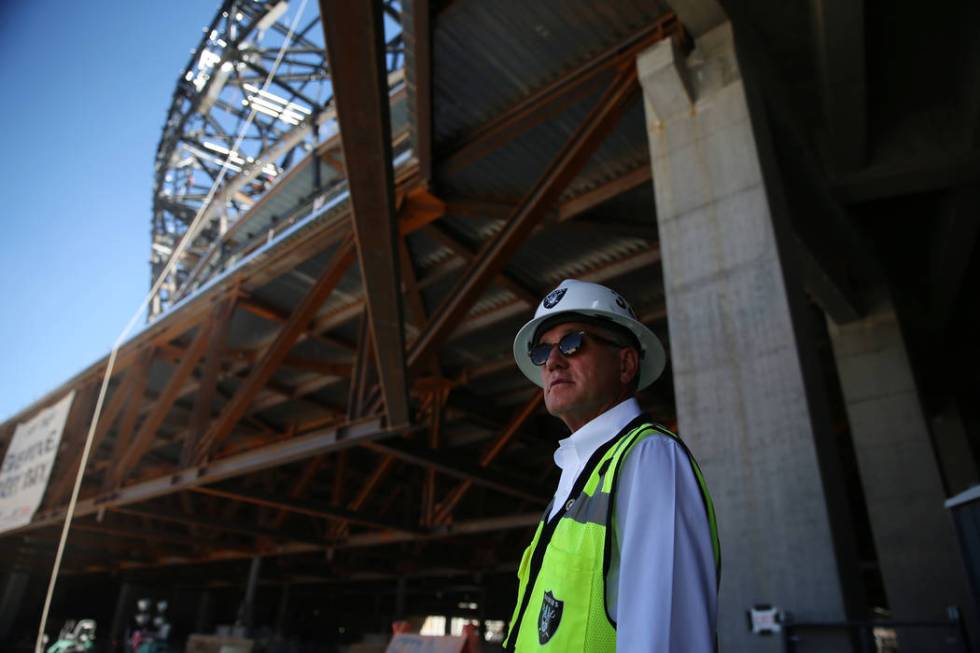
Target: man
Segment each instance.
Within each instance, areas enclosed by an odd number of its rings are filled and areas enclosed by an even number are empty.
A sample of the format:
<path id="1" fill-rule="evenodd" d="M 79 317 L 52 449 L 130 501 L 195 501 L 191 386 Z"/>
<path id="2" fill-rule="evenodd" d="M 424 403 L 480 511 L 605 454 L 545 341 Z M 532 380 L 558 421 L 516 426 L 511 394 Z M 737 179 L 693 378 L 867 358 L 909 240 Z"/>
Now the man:
<path id="1" fill-rule="evenodd" d="M 697 464 L 680 439 L 642 413 L 633 394 L 651 384 L 664 370 L 666 355 L 656 335 L 638 320 L 630 305 L 614 291 L 597 284 L 568 280 L 544 298 L 533 319 L 523 326 L 514 341 L 514 357 L 523 374 L 542 388 L 547 411 L 563 420 L 572 433 L 560 442 L 554 458 L 561 471 L 558 487 L 520 563 L 517 601 L 505 645 L 506 650 L 618 653 L 675 652 L 693 653 L 714 651 L 720 554 L 711 500 Z"/>

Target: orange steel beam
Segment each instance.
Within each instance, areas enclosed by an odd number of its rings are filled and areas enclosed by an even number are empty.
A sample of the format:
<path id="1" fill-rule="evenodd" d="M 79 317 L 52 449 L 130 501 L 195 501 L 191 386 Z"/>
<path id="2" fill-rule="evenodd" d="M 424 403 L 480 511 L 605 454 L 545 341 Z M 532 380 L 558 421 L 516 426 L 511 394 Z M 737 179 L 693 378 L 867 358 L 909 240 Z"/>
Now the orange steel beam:
<path id="1" fill-rule="evenodd" d="M 412 233 L 440 218 L 446 213 L 446 203 L 423 188 L 416 188 L 411 190 L 404 196 L 402 204 L 399 209 L 398 231 L 400 235 L 404 236 Z"/>
<path id="2" fill-rule="evenodd" d="M 160 396 L 155 403 L 153 408 L 143 421 L 137 435 L 122 455 L 118 458 L 111 476 L 114 485 L 122 482 L 149 447 L 177 398 L 185 382 L 190 376 L 200 359 L 205 353 L 213 323 L 209 321 L 198 327 L 198 331 L 179 364 L 172 374 Z"/>
<path id="3" fill-rule="evenodd" d="M 402 277 L 405 281 L 405 293 L 408 297 L 408 302 L 414 324 L 420 328 L 424 327 L 429 315 L 425 308 L 425 302 L 422 298 L 422 293 L 419 288 L 418 279 L 415 274 L 415 265 L 412 259 L 412 253 L 408 246 L 407 236 L 402 235 L 398 243 L 401 256 Z M 442 377 L 442 370 L 437 359 L 434 355 L 431 360 L 430 371 L 434 377 Z"/>
<path id="4" fill-rule="evenodd" d="M 98 449 L 99 445 L 111 429 L 122 410 L 131 391 L 131 387 L 128 382 L 137 372 L 136 368 L 129 368 L 124 374 L 115 388 L 109 401 L 102 413 L 97 424 L 92 446 L 93 455 Z"/>
<path id="5" fill-rule="evenodd" d="M 253 297 L 243 297 L 239 303 L 240 307 L 257 316 L 270 321 L 282 323 L 286 321 L 289 317 L 289 312 L 269 305 L 260 301 Z M 353 351 L 354 347 L 349 343 L 340 339 L 321 334 L 317 334 L 309 330 L 300 336 L 303 338 L 310 338 L 322 342 L 327 345 L 343 349 L 349 351 Z"/>
<path id="6" fill-rule="evenodd" d="M 298 499 L 304 496 L 308 493 L 317 474 L 326 461 L 327 455 L 321 455 L 313 458 L 308 461 L 294 481 L 289 493 L 290 499 Z M 273 527 L 278 528 L 282 526 L 288 516 L 289 512 L 280 506 L 279 512 L 272 520 Z M 341 455 L 346 452 L 342 452 L 337 455 Z"/>
<path id="7" fill-rule="evenodd" d="M 352 220 L 363 288 L 370 323 L 380 385 L 389 424 L 399 428 L 411 422 L 407 390 L 407 372 L 404 361 L 404 327 L 396 242 L 397 238 L 389 104 L 381 2 L 349 2 L 345 0 L 320 0 L 321 15 L 337 114 L 348 175 L 348 186 L 353 213 Z"/>
<path id="8" fill-rule="evenodd" d="M 344 485 L 347 473 L 348 452 L 344 450 L 337 453 L 335 457 L 333 475 L 333 482 L 331 490 L 331 500 L 334 504 L 339 505 L 343 504 L 344 492 Z"/>
<path id="9" fill-rule="evenodd" d="M 109 511 L 146 518 L 150 520 L 172 522 L 201 527 L 258 538 L 265 538 L 275 540 L 283 540 L 314 545 L 323 545 L 321 541 L 300 533 L 294 533 L 279 529 L 264 528 L 249 522 L 237 522 L 230 519 L 209 519 L 202 517 L 184 515 L 160 508 L 137 508 L 128 506 L 126 507 L 111 507 Z"/>
<path id="10" fill-rule="evenodd" d="M 481 250 L 431 320 L 425 332 L 414 343 L 408 359 L 409 369 L 415 369 L 439 348 L 460 322 L 531 231 L 616 125 L 624 110 L 626 102 L 634 95 L 638 88 L 635 66 L 631 65 L 615 77 L 599 101 L 518 206 L 511 218 L 498 235 Z"/>
<path id="11" fill-rule="evenodd" d="M 592 190 L 563 203 L 559 208 L 557 221 L 561 222 L 571 219 L 580 214 L 585 212 L 622 193 L 652 181 L 652 172 L 650 163 L 644 163 L 637 168 Z"/>
<path id="12" fill-rule="evenodd" d="M 448 388 L 432 393 L 431 404 L 431 419 L 429 437 L 429 448 L 438 449 L 441 444 L 441 434 L 444 408 L 449 392 Z M 425 482 L 423 488 L 422 524 L 429 527 L 434 523 L 436 504 L 436 485 L 437 479 L 435 467 L 428 467 L 425 471 Z"/>
<path id="13" fill-rule="evenodd" d="M 468 535 L 488 534 L 514 529 L 524 529 L 533 527 L 540 521 L 541 511 L 522 513 L 453 523 L 424 534 L 401 533 L 392 531 L 356 533 L 339 542 L 314 544 L 288 543 L 275 547 L 274 552 L 276 556 L 299 555 L 315 553 L 321 554 L 327 549 L 352 549 L 419 541 L 429 542 Z M 109 571 L 121 569 L 158 568 L 173 566 L 200 564 L 214 561 L 247 560 L 256 556 L 255 547 L 244 547 L 222 546 L 220 550 L 203 556 L 184 556 L 170 555 L 155 560 L 118 562 L 118 558 L 112 559 L 115 564 L 91 565 L 84 570 L 90 573 Z M 369 578 L 376 579 L 377 574 L 372 573 Z M 446 569 L 440 568 L 439 573 L 444 574 Z M 102 551 L 92 548 L 93 553 Z"/>
<path id="14" fill-rule="evenodd" d="M 400 260 L 401 264 L 404 289 L 412 315 L 412 321 L 419 330 L 423 329 L 428 319 L 428 313 L 418 283 L 415 267 L 407 241 L 407 235 L 403 233 L 399 239 Z M 438 359 L 434 356 L 431 360 L 431 374 L 441 377 L 442 375 Z"/>
<path id="15" fill-rule="evenodd" d="M 402 236 L 399 240 L 399 248 L 401 272 L 410 315 L 410 321 L 418 328 L 423 328 L 428 316 L 419 290 L 411 254 L 406 242 L 406 238 Z"/>
<path id="16" fill-rule="evenodd" d="M 173 545 L 185 546 L 194 549 L 203 548 L 205 541 L 188 536 L 182 536 L 157 529 L 147 529 L 143 526 L 137 527 L 113 524 L 109 525 L 102 523 L 79 522 L 72 524 L 72 529 L 85 532 L 97 533 L 102 535 L 128 539 L 134 539 L 157 543 L 167 543 Z"/>
<path id="17" fill-rule="evenodd" d="M 234 427 L 246 413 L 251 402 L 279 366 L 315 314 L 340 281 L 355 259 L 353 241 L 349 238 L 341 244 L 317 281 L 294 311 L 264 355 L 227 404 L 202 439 L 197 449 L 195 460 L 199 462 L 207 458 L 212 449 L 222 443 L 231 433 Z"/>
<path id="18" fill-rule="evenodd" d="M 543 392 L 535 392 L 531 400 L 522 407 L 503 431 L 483 454 L 479 462 L 480 467 L 486 468 L 507 446 L 527 419 L 539 408 L 543 400 Z M 445 523 L 451 516 L 452 512 L 474 483 L 468 479 L 460 483 L 444 500 L 438 508 L 435 520 L 436 524 Z"/>
<path id="19" fill-rule="evenodd" d="M 293 513 L 302 514 L 320 519 L 342 519 L 346 521 L 374 528 L 388 529 L 399 531 L 417 532 L 417 529 L 374 515 L 364 514 L 318 501 L 293 497 L 279 498 L 258 492 L 238 489 L 229 490 L 207 487 L 199 487 L 192 490 L 195 492 Z"/>
<path id="20" fill-rule="evenodd" d="M 474 251 L 451 234 L 443 226 L 436 224 L 426 226 L 425 233 L 432 238 L 453 251 L 467 261 L 471 261 L 476 255 Z M 530 306 L 536 306 L 540 299 L 540 293 L 529 287 L 509 273 L 501 272 L 497 278 L 501 284 Z"/>
<path id="21" fill-rule="evenodd" d="M 608 264 L 594 270 L 583 273 L 587 280 L 602 282 L 621 274 L 649 265 L 655 265 L 658 258 L 657 251 L 654 249 L 641 252 L 621 261 Z M 288 396 L 271 393 L 266 398 L 260 397 L 253 402 L 252 410 L 264 409 L 279 404 L 288 399 L 294 399 L 315 391 L 327 385 L 339 382 L 321 377 L 299 385 Z M 502 320 L 523 310 L 521 303 L 514 302 L 495 310 L 493 315 L 478 316 L 473 322 L 465 322 L 455 334 L 472 332 L 478 322 L 488 323 Z M 316 327 L 325 329 L 356 316 L 356 312 L 348 307 L 337 312 L 325 315 L 320 318 L 325 326 Z M 484 374 L 499 370 L 507 366 L 513 367 L 513 360 L 508 363 L 497 361 L 492 364 L 492 369 L 477 368 L 475 373 Z M 342 319 L 338 316 L 343 314 L 349 317 Z M 464 374 L 460 380 L 468 378 Z"/>
<path id="22" fill-rule="evenodd" d="M 389 455 L 413 465 L 424 467 L 433 467 L 441 474 L 461 480 L 467 480 L 473 483 L 522 500 L 544 504 L 546 499 L 535 485 L 513 478 L 511 474 L 491 473 L 477 465 L 469 463 L 456 456 L 431 450 L 427 447 L 407 446 L 397 439 L 391 439 L 384 441 L 365 443 L 364 447 L 376 452 Z"/>
<path id="23" fill-rule="evenodd" d="M 620 261 L 612 262 L 582 273 L 584 279 L 601 283 L 615 277 L 643 267 L 657 265 L 659 257 L 657 248 L 651 248 L 640 252 Z M 487 314 L 481 315 L 464 322 L 454 334 L 456 336 L 472 332 L 525 310 L 521 302 L 512 302 Z M 338 380 L 321 377 L 302 383 L 294 388 L 287 397 L 271 393 L 264 399 L 260 397 L 253 404 L 254 409 L 264 409 L 281 403 L 287 399 L 294 399 L 315 391 L 327 385 L 338 383 Z M 456 385 L 465 384 L 475 377 L 514 367 L 513 359 L 507 358 L 476 367 L 472 370 L 457 373 Z M 346 313 L 349 317 L 358 315 L 349 308 L 344 308 L 337 312 L 321 317 L 329 325 L 342 321 L 338 316 Z M 662 314 L 662 306 L 656 309 Z M 412 386 L 418 386 L 418 379 Z M 329 418 L 332 423 L 335 418 Z"/>
<path id="24" fill-rule="evenodd" d="M 217 391 L 217 383 L 221 367 L 223 353 L 228 332 L 238 297 L 233 296 L 225 299 L 217 306 L 209 319 L 207 329 L 210 335 L 203 371 L 194 403 L 190 420 L 190 435 L 185 440 L 180 459 L 181 467 L 190 463 L 199 437 L 205 432 L 211 419 L 212 408 Z"/>
<path id="25" fill-rule="evenodd" d="M 378 484 L 390 473 L 394 466 L 395 458 L 390 455 L 384 455 L 380 462 L 371 475 L 348 505 L 348 509 L 352 511 L 360 511 L 364 504 L 374 491 Z M 346 522 L 337 523 L 337 525 L 332 532 L 332 537 L 339 537 L 346 532 L 348 526 Z"/>
<path id="26" fill-rule="evenodd" d="M 591 271 L 584 273 L 588 280 L 603 282 L 620 274 L 649 265 L 655 265 L 658 258 L 656 249 L 641 252 L 619 262 L 614 262 Z M 299 385 L 288 396 L 271 393 L 265 398 L 259 397 L 252 405 L 254 410 L 264 409 L 279 404 L 288 399 L 300 397 L 337 381 L 320 377 Z M 455 334 L 472 332 L 478 322 L 487 323 L 500 321 L 522 310 L 522 304 L 515 302 L 495 310 L 494 315 L 481 315 L 472 322 L 465 322 Z M 325 315 L 318 319 L 322 324 L 315 328 L 326 329 L 356 317 L 358 309 L 347 308 Z M 513 365 L 513 360 L 508 363 L 502 360 L 492 363 L 489 369 L 477 368 L 473 371 L 478 375 L 487 374 Z M 468 378 L 467 374 L 462 374 L 459 382 L 463 382 Z M 336 421 L 331 417 L 330 422 Z"/>
<path id="27" fill-rule="evenodd" d="M 636 168 L 585 192 L 565 200 L 558 206 L 557 215 L 554 219 L 558 222 L 564 222 L 594 208 L 624 192 L 631 190 L 652 181 L 651 166 L 646 162 Z M 465 197 L 455 197 L 446 200 L 446 213 L 456 216 L 495 219 L 507 219 L 512 213 L 516 202 L 494 201 Z"/>
<path id="28" fill-rule="evenodd" d="M 133 368 L 127 378 L 131 375 L 135 377 L 128 386 L 127 404 L 117 431 L 116 439 L 110 461 L 114 465 L 122 453 L 128 449 L 130 438 L 140 414 L 150 369 L 154 356 L 154 349 L 150 348 L 144 352 L 137 366 Z M 103 481 L 103 487 L 108 490 L 114 479 L 113 468 L 108 468 Z"/>
<path id="29" fill-rule="evenodd" d="M 364 401 L 367 390 L 368 379 L 374 366 L 373 341 L 370 335 L 370 323 L 367 315 L 362 313 L 359 331 L 359 347 L 355 357 L 348 393 L 347 416 L 349 420 L 359 417 L 363 414 Z"/>
<path id="30" fill-rule="evenodd" d="M 97 426 L 96 441 L 96 447 L 110 429 L 115 419 L 125 404 L 126 393 L 121 383 L 114 392 Z M 623 184 L 630 185 L 630 180 L 635 180 L 645 176 L 649 176 L 649 166 L 643 166 L 637 170 L 627 174 L 609 184 L 619 186 Z M 577 198 L 565 203 L 559 208 L 559 218 L 582 209 L 583 204 Z M 591 204 L 602 200 L 600 196 L 605 195 L 605 186 L 581 196 L 586 204 Z M 513 209 L 513 204 L 494 204 L 493 207 L 502 211 Z M 197 387 L 198 383 L 192 382 L 188 387 Z M 276 403 L 283 400 L 276 396 Z M 279 316 L 271 318 L 283 321 Z M 485 212 L 485 208 L 480 208 L 480 212 Z M 409 223 L 403 222 L 403 227 Z"/>

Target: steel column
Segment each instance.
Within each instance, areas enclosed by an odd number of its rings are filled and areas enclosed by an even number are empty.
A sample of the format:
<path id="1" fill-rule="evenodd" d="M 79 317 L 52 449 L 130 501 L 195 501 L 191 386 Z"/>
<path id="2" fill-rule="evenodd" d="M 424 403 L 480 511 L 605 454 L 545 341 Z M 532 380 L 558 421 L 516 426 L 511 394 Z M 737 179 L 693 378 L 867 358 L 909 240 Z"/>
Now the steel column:
<path id="1" fill-rule="evenodd" d="M 428 182 L 432 175 L 432 108 L 430 6 L 429 0 L 406 0 L 403 4 L 403 31 L 405 38 L 405 46 L 406 80 L 408 92 L 410 127 L 415 154 L 419 164 L 419 171 L 422 179 Z"/>
<path id="2" fill-rule="evenodd" d="M 236 624 L 244 628 L 246 634 L 249 634 L 252 628 L 252 621 L 256 589 L 258 584 L 260 570 L 262 560 L 262 556 L 256 556 L 252 558 L 244 597 L 240 607 Z"/>
<path id="3" fill-rule="evenodd" d="M 378 366 L 379 378 L 389 424 L 400 428 L 410 421 L 404 353 L 403 314 L 398 265 L 388 90 L 381 2 L 349 2 L 338 0 L 320 0 L 320 6 L 339 124 L 347 167 L 357 251 Z"/>
<path id="4" fill-rule="evenodd" d="M 108 650 L 115 651 L 121 648 L 118 644 L 122 642 L 126 623 L 127 611 L 130 607 L 132 601 L 133 587 L 132 583 L 124 579 L 120 585 L 112 620 L 108 633 L 109 646 Z"/>

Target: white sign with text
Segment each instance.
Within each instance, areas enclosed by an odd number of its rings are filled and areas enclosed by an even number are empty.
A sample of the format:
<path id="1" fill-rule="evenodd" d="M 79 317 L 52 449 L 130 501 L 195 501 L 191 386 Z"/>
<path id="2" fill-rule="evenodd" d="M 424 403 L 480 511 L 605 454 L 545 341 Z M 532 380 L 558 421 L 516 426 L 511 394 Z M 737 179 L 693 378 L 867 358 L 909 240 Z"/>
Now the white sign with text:
<path id="1" fill-rule="evenodd" d="M 0 532 L 23 526 L 31 521 L 43 498 L 57 453 L 66 421 L 75 394 L 74 390 L 57 403 L 42 411 L 29 421 L 18 424 L 0 469 Z"/>

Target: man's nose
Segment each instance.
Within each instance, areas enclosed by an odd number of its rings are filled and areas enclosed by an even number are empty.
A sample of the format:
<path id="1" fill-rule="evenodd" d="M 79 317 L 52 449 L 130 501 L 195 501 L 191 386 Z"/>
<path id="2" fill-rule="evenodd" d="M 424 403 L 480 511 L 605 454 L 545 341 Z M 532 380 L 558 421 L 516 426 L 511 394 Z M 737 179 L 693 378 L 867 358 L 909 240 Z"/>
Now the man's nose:
<path id="1" fill-rule="evenodd" d="M 558 368 L 563 368 L 567 366 L 567 360 L 564 355 L 560 351 L 559 346 L 556 344 L 550 348 L 549 355 L 545 363 L 545 367 L 550 370 Z"/>

